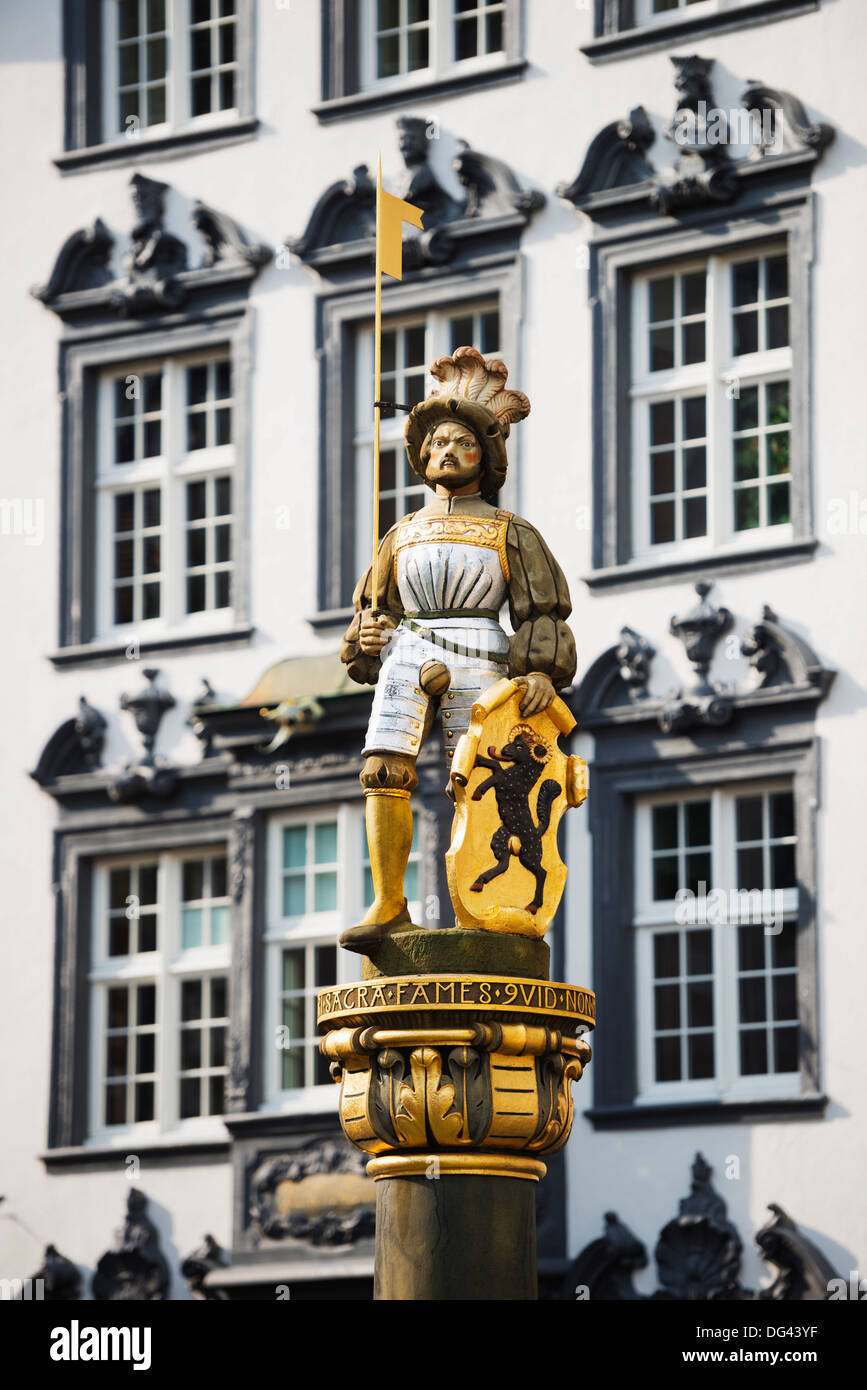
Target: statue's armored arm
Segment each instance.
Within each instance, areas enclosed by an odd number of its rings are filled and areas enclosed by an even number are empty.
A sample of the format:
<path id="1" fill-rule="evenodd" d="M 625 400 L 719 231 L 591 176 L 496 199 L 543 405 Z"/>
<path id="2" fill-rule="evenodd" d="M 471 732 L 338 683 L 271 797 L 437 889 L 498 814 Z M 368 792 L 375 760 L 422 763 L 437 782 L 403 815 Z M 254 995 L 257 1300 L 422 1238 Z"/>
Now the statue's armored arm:
<path id="1" fill-rule="evenodd" d="M 577 660 L 574 637 L 567 623 L 572 607 L 567 583 L 562 571 L 541 536 L 531 524 L 515 516 L 510 523 L 507 535 L 507 553 L 509 569 L 509 611 L 514 634 L 510 640 L 508 672 L 512 678 L 538 672 L 546 674 L 556 689 L 562 689 L 570 684 L 575 675 Z"/>
<path id="2" fill-rule="evenodd" d="M 382 653 L 368 654 L 361 649 L 360 630 L 364 611 L 370 609 L 372 598 L 372 570 L 369 566 L 358 582 L 353 594 L 354 616 L 342 639 L 340 656 L 351 678 L 361 684 L 376 684 L 381 668 Z M 394 542 L 397 528 L 393 527 L 382 539 L 379 549 L 379 592 L 377 611 L 393 619 L 396 625 L 404 611 L 394 576 Z"/>

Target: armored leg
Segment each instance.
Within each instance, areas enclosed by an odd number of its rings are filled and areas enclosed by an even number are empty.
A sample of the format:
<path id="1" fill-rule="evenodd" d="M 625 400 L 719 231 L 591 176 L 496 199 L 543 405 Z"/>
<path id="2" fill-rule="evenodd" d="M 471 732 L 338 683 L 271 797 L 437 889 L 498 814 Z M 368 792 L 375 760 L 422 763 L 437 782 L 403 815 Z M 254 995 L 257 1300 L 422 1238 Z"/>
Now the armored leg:
<path id="1" fill-rule="evenodd" d="M 404 877 L 412 843 L 413 822 L 410 801 L 410 793 L 418 784 L 414 756 L 388 752 L 370 754 L 366 760 L 360 778 L 365 794 L 365 820 L 375 898 L 373 903 L 360 924 L 347 930 L 339 939 L 345 949 L 364 952 L 379 941 L 391 930 L 402 925 L 412 925 L 404 890 Z"/>

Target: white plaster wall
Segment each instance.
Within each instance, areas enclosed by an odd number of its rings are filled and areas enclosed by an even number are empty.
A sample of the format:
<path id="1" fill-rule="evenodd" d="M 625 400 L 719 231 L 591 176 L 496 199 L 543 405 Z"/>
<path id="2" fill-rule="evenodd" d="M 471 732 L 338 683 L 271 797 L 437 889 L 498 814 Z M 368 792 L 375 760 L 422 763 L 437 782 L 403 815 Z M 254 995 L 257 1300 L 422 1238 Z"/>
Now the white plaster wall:
<path id="1" fill-rule="evenodd" d="M 820 549 L 813 563 L 723 579 L 715 593 L 747 627 L 768 601 L 840 673 L 816 720 L 822 744 L 822 799 L 819 826 L 822 1060 L 830 1106 L 824 1121 L 596 1134 L 579 1115 L 569 1148 L 571 1253 L 601 1232 L 602 1212 L 612 1208 L 651 1244 L 688 1186 L 688 1164 L 696 1148 L 705 1153 L 746 1243 L 763 1220 L 767 1201 L 780 1201 L 844 1272 L 867 1265 L 867 1217 L 861 1189 L 867 1151 L 860 997 L 867 961 L 861 910 L 867 891 L 861 810 L 867 731 L 862 712 L 867 673 L 863 620 L 865 534 L 830 534 L 828 509 L 836 498 L 863 497 L 864 215 L 867 210 L 862 74 L 867 7 L 833 0 L 817 14 L 688 43 L 673 50 L 715 56 L 717 101 L 734 106 L 746 78 L 757 77 L 801 96 L 812 118 L 831 121 L 837 136 L 815 173 L 816 237 L 813 283 L 813 485 Z M 3 1204 L 0 1208 L 0 1278 L 34 1269 L 47 1240 L 91 1268 L 121 1221 L 126 1186 L 122 1171 L 47 1176 L 37 1156 L 45 1148 L 52 998 L 53 920 L 51 849 L 56 806 L 27 777 L 52 731 L 73 713 L 80 693 L 112 717 L 106 761 L 125 761 L 137 745 L 131 722 L 116 712 L 119 695 L 143 683 L 133 662 L 56 672 L 45 657 L 57 646 L 59 407 L 56 384 L 60 321 L 27 295 L 28 287 L 46 279 L 64 237 L 99 214 L 122 241 L 130 228 L 129 166 L 61 176 L 51 161 L 62 145 L 63 91 L 59 0 L 36 0 L 28 6 L 5 5 L 0 16 L 5 209 L 0 276 L 6 343 L 2 364 L 2 496 L 43 499 L 46 528 L 42 545 L 0 535 L 0 565 L 6 677 L 0 688 L 3 916 L 0 991 Z M 669 618 L 695 601 L 688 582 L 592 598 L 581 580 L 590 565 L 590 317 L 579 247 L 592 236 L 590 223 L 553 195 L 555 184 L 573 177 L 596 130 L 644 102 L 658 126 L 657 159 L 667 150 L 660 133 L 675 104 L 666 51 L 591 67 L 577 49 L 591 34 L 591 13 L 564 0 L 529 0 L 525 50 L 531 65 L 525 82 L 411 105 L 404 109 L 438 121 L 443 133 L 432 160 L 446 182 L 455 137 L 506 159 L 520 178 L 549 195 L 523 237 L 525 323 L 511 382 L 530 395 L 534 413 L 513 433 L 518 509 L 539 527 L 568 572 L 581 673 L 627 622 L 660 647 L 653 683 L 661 690 L 685 674 L 683 653 L 666 634 Z M 198 746 L 184 723 L 203 674 L 226 701 L 244 695 L 272 661 L 336 644 L 306 623 L 316 604 L 318 368 L 313 349 L 316 274 L 295 263 L 266 267 L 253 289 L 252 451 L 250 581 L 255 637 L 249 648 L 173 655 L 154 661 L 179 704 L 160 728 L 159 750 L 181 760 L 196 760 Z M 382 152 L 386 182 L 400 170 L 392 109 L 321 127 L 309 109 L 320 97 L 319 0 L 295 0 L 287 10 L 261 0 L 257 7 L 256 110 L 262 124 L 257 140 L 225 149 L 156 160 L 139 167 L 172 185 L 167 225 L 183 237 L 189 201 L 199 197 L 236 217 L 251 239 L 275 245 L 301 231 L 322 188 Z M 207 1229 L 226 1245 L 231 1235 L 229 1166 L 146 1170 L 140 1177 L 167 1247 L 186 1255 Z M 586 813 L 571 816 L 568 978 L 590 986 L 590 851 Z M 592 1065 L 576 1094 L 581 1108 L 592 1103 Z M 722 1176 L 728 1155 L 741 1159 L 739 1181 Z M 747 1253 L 743 1278 L 759 1282 L 759 1261 Z M 277 529 L 278 507 L 291 506 L 291 530 Z"/>

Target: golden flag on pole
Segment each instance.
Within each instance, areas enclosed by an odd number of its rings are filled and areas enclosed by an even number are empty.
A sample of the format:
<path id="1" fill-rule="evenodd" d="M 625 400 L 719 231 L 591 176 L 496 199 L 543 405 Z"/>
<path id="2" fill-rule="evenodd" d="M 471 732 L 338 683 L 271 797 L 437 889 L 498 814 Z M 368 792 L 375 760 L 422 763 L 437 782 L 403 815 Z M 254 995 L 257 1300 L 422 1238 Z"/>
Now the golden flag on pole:
<path id="1" fill-rule="evenodd" d="M 422 228 L 422 210 L 407 202 L 385 192 L 382 187 L 381 155 L 377 167 L 376 196 L 375 320 L 374 367 L 374 466 L 373 489 L 373 540 L 371 582 L 371 607 L 373 612 L 377 611 L 379 592 L 379 510 L 381 387 L 381 276 L 385 274 L 402 281 L 402 226 L 405 221 L 418 228 Z"/>

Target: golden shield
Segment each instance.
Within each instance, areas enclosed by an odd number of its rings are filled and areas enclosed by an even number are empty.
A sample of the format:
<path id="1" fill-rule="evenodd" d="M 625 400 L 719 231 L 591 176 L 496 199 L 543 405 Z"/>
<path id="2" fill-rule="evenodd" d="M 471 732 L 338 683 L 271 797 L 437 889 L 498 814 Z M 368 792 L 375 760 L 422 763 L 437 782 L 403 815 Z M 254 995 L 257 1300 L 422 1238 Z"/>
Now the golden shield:
<path id="1" fill-rule="evenodd" d="M 502 679 L 487 689 L 473 706 L 469 730 L 458 742 L 451 767 L 456 806 L 451 844 L 446 857 L 449 890 L 459 927 L 498 931 L 541 939 L 552 921 L 564 889 L 567 871 L 557 847 L 557 829 L 567 806 L 579 806 L 587 796 L 587 768 L 583 758 L 564 754 L 558 743 L 560 733 L 569 734 L 577 722 L 559 696 L 544 713 L 522 717 L 519 706 L 525 690 L 512 680 Z"/>

